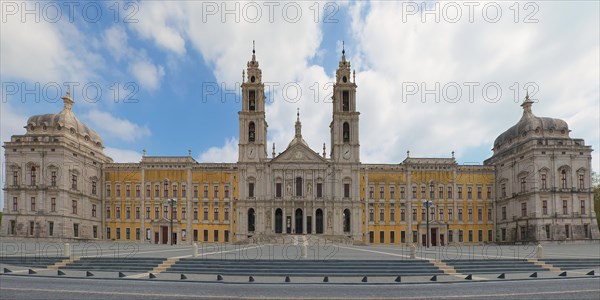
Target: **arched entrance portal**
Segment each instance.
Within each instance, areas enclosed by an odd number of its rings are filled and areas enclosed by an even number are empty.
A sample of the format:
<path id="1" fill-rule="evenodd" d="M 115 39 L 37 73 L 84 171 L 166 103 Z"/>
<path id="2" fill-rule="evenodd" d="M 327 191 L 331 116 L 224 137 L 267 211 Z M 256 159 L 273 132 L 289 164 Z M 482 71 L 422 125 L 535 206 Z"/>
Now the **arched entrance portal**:
<path id="1" fill-rule="evenodd" d="M 248 232 L 254 232 L 255 230 L 255 212 L 253 208 L 250 208 L 248 211 L 248 217 L 247 215 L 248 221 Z"/>
<path id="2" fill-rule="evenodd" d="M 316 234 L 322 234 L 323 232 L 323 212 L 321 209 L 317 209 L 316 212 Z"/>
<path id="3" fill-rule="evenodd" d="M 351 230 L 351 225 L 350 221 L 351 217 L 349 209 L 345 209 L 343 212 L 343 229 L 344 233 L 349 233 Z"/>
<path id="4" fill-rule="evenodd" d="M 298 234 L 302 234 L 303 232 L 303 213 L 302 209 L 298 208 L 295 212 L 295 233 Z"/>
<path id="5" fill-rule="evenodd" d="M 283 216 L 282 209 L 277 209 L 275 213 L 275 233 L 282 233 L 283 227 Z"/>

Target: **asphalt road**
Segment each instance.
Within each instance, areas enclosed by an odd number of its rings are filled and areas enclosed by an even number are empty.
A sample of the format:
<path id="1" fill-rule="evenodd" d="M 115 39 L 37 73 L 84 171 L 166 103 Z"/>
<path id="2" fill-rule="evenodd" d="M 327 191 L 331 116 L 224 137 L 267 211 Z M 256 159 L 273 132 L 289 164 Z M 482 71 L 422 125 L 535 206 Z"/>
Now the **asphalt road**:
<path id="1" fill-rule="evenodd" d="M 600 278 L 595 278 L 478 282 L 470 282 L 446 284 L 436 283 L 416 284 L 380 285 L 358 284 L 358 285 L 298 284 L 234 284 L 144 281 L 52 278 L 19 276 L 0 276 L 0 299 L 177 299 L 253 299 L 257 298 L 266 299 L 321 299 L 325 298 L 338 299 L 381 299 L 385 298 L 404 299 L 507 299 L 597 299 L 600 294 Z"/>

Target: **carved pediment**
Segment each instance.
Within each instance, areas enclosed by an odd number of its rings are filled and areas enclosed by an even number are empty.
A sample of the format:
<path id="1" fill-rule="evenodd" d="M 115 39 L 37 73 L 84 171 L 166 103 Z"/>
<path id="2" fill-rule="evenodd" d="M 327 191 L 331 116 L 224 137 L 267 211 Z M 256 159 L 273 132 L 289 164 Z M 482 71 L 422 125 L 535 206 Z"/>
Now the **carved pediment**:
<path id="1" fill-rule="evenodd" d="M 308 147 L 300 143 L 291 146 L 282 153 L 273 159 L 271 163 L 326 163 L 325 159 Z"/>

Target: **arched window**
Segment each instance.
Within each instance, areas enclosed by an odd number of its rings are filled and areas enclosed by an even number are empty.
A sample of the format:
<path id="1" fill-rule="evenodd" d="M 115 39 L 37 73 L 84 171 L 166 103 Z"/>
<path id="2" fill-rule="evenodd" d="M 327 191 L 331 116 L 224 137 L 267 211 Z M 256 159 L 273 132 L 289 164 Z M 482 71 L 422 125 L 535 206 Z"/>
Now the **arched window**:
<path id="1" fill-rule="evenodd" d="M 254 122 L 250 122 L 249 125 L 249 138 L 248 136 L 249 142 L 254 142 L 255 140 L 255 126 Z"/>
<path id="2" fill-rule="evenodd" d="M 250 208 L 248 211 L 248 232 L 254 232 L 255 230 L 255 212 L 253 208 Z"/>
<path id="3" fill-rule="evenodd" d="M 255 111 L 256 109 L 256 93 L 254 90 L 250 90 L 249 93 L 249 110 L 251 111 Z"/>
<path id="4" fill-rule="evenodd" d="M 275 233 L 282 233 L 283 231 L 283 214 L 282 209 L 278 208 L 275 212 Z"/>
<path id="5" fill-rule="evenodd" d="M 324 225 L 323 220 L 323 212 L 320 208 L 316 210 L 316 233 L 318 234 L 322 234 L 323 232 Z"/>
<path id="6" fill-rule="evenodd" d="M 349 124 L 346 122 L 344 122 L 343 127 L 343 142 L 349 142 L 350 140 L 350 131 Z"/>
<path id="7" fill-rule="evenodd" d="M 301 195 L 302 197 L 302 189 L 303 191 L 302 183 L 303 185 L 302 179 L 301 177 L 297 177 L 296 180 L 296 196 L 300 197 Z"/>
<path id="8" fill-rule="evenodd" d="M 348 112 L 349 110 L 349 91 L 343 91 L 342 96 L 342 108 L 344 112 Z"/>
<path id="9" fill-rule="evenodd" d="M 345 209 L 343 212 L 343 230 L 346 234 L 347 233 L 351 231 L 351 225 L 350 221 L 351 217 L 349 209 Z"/>
<path id="10" fill-rule="evenodd" d="M 564 168 L 561 172 L 561 186 L 564 190 L 565 189 L 567 188 L 567 173 L 565 169 Z"/>
<path id="11" fill-rule="evenodd" d="M 30 173 L 31 181 L 31 186 L 36 185 L 36 170 L 35 166 L 32 166 L 31 169 L 31 175 Z"/>

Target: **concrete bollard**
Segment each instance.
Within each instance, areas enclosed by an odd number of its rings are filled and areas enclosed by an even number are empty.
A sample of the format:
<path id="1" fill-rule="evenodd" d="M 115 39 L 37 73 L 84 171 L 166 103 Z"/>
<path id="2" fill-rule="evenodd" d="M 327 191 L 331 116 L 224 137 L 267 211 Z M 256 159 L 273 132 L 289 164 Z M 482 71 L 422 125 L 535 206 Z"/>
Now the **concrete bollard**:
<path id="1" fill-rule="evenodd" d="M 71 258 L 71 245 L 69 243 L 65 243 L 64 246 L 63 253 L 64 257 Z"/>
<path id="2" fill-rule="evenodd" d="M 410 247 L 410 259 L 415 259 L 416 257 L 416 246 L 413 244 L 411 244 Z"/>
<path id="3" fill-rule="evenodd" d="M 198 253 L 198 247 L 197 243 L 193 243 L 192 248 L 192 257 L 197 257 Z"/>
<path id="4" fill-rule="evenodd" d="M 539 259 L 543 258 L 543 248 L 541 244 L 538 244 L 536 247 L 536 258 Z"/>

